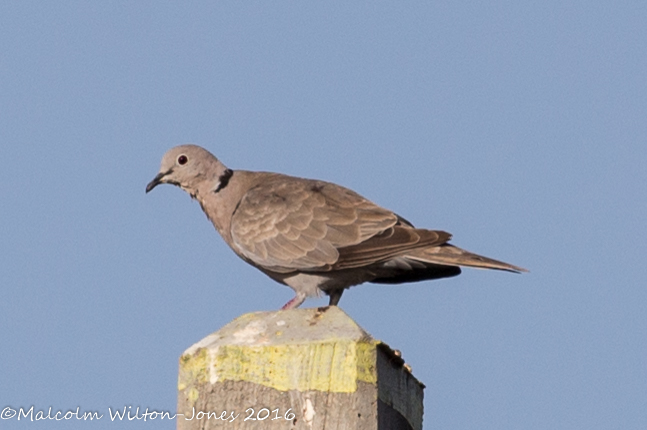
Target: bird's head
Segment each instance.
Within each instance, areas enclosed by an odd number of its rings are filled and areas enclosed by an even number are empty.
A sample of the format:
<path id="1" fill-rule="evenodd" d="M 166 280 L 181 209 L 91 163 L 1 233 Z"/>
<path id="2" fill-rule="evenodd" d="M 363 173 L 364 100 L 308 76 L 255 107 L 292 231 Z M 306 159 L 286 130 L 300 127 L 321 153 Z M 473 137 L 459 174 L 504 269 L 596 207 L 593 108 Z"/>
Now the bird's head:
<path id="1" fill-rule="evenodd" d="M 205 149 L 195 145 L 181 145 L 171 149 L 163 156 L 159 173 L 153 179 L 146 187 L 146 194 L 158 185 L 167 183 L 179 186 L 194 197 L 199 188 L 202 184 L 213 185 L 213 187 L 221 187 L 219 178 L 231 176 L 231 170 L 227 169 L 215 156 Z"/>

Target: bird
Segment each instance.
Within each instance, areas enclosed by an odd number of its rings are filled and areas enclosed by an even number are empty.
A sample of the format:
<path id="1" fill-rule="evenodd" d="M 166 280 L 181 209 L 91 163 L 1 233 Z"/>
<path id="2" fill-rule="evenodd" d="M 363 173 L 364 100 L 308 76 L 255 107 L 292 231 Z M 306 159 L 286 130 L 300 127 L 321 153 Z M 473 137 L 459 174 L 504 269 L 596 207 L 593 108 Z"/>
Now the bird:
<path id="1" fill-rule="evenodd" d="M 338 305 L 343 292 L 350 287 L 365 283 L 396 284 L 452 277 L 461 273 L 461 267 L 492 269 L 519 273 L 528 271 L 523 268 L 469 252 L 448 243 L 452 236 L 445 231 L 417 228 L 403 217 L 374 203 L 348 188 L 329 182 L 261 171 L 232 170 L 206 149 L 196 145 L 187 144 L 171 148 L 163 156 L 159 172 L 146 187 L 147 194 L 160 184 L 170 184 L 180 187 L 199 203 L 203 211 L 227 244 L 239 257 L 274 280 L 293 289 L 296 295 L 281 308 L 297 308 L 308 298 L 328 294 L 330 307 Z"/>

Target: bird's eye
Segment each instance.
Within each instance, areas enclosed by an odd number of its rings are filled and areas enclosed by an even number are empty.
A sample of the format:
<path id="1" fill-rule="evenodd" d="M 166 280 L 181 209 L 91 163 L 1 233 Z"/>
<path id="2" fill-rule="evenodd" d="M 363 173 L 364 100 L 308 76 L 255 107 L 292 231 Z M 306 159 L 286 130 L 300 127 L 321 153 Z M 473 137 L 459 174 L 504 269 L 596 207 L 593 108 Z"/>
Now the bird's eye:
<path id="1" fill-rule="evenodd" d="M 187 159 L 186 155 L 180 155 L 177 160 L 178 164 L 183 165 L 187 163 L 188 161 L 188 157 Z"/>

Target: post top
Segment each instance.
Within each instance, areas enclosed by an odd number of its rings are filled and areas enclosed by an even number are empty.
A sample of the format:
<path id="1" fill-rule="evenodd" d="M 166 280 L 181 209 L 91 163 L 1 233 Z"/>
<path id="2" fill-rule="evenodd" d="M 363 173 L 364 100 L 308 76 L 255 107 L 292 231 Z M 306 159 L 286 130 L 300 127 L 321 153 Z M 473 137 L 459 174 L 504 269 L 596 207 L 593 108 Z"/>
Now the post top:
<path id="1" fill-rule="evenodd" d="M 209 335 L 186 350 L 183 354 L 194 354 L 198 349 L 205 348 L 210 350 L 223 345 L 258 346 L 265 346 L 308 343 L 313 342 L 318 343 L 329 340 L 342 339 L 354 341 L 370 341 L 374 339 L 343 311 L 336 306 L 311 308 L 249 313 L 242 315 L 215 332 Z"/>

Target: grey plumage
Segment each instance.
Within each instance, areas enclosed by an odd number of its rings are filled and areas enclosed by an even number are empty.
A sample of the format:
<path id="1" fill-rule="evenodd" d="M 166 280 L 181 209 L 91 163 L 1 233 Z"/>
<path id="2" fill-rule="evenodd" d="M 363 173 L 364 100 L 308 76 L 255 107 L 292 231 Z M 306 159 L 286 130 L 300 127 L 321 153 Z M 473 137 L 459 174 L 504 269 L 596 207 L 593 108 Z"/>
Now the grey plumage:
<path id="1" fill-rule="evenodd" d="M 329 182 L 299 178 L 275 173 L 231 170 L 205 149 L 194 145 L 183 145 L 171 149 L 163 157 L 159 174 L 146 186 L 146 193 L 162 182 L 177 185 L 196 199 L 221 236 L 237 255 L 275 280 L 294 289 L 297 294 L 283 308 L 298 307 L 307 297 L 316 296 L 323 292 L 330 295 L 330 305 L 336 305 L 345 289 L 366 282 L 392 284 L 442 278 L 458 275 L 462 266 L 520 272 L 526 269 L 468 252 L 449 244 L 450 234 L 439 230 L 418 229 L 398 215 L 373 203 L 351 190 Z"/>

